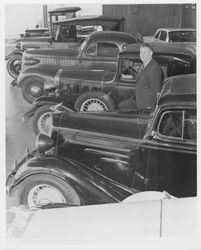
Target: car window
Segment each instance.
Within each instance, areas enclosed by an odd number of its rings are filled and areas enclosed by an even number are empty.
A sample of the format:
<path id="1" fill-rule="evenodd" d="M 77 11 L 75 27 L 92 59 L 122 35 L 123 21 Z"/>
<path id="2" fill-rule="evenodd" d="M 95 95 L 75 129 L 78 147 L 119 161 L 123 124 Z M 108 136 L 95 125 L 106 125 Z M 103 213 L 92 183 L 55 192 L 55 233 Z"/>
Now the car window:
<path id="1" fill-rule="evenodd" d="M 173 31 L 169 33 L 169 37 L 171 42 L 196 42 L 196 32 L 194 31 L 187 31 L 183 30 L 185 31 Z"/>
<path id="2" fill-rule="evenodd" d="M 192 73 L 192 66 L 190 62 L 184 59 L 184 60 L 179 58 L 173 57 L 175 58 L 170 58 L 168 65 L 167 75 L 168 77 L 170 76 L 186 74 Z"/>
<path id="3" fill-rule="evenodd" d="M 85 54 L 89 56 L 97 56 L 97 44 L 95 43 L 91 44 L 90 44 L 86 50 Z"/>
<path id="4" fill-rule="evenodd" d="M 154 38 L 156 39 L 160 39 L 159 38 L 160 31 L 159 31 L 155 34 Z"/>
<path id="5" fill-rule="evenodd" d="M 195 111 L 187 111 L 185 112 L 184 127 L 184 139 L 190 140 L 194 140 L 195 141 L 197 137 L 197 126 L 196 115 Z"/>
<path id="6" fill-rule="evenodd" d="M 119 53 L 119 49 L 118 49 L 117 45 L 110 43 L 98 43 L 97 55 L 99 56 L 108 57 L 117 57 L 118 53 Z"/>
<path id="7" fill-rule="evenodd" d="M 127 57 L 125 58 L 121 58 L 120 65 L 120 76 L 121 80 L 128 80 L 132 81 L 136 79 L 137 72 L 141 64 L 140 60 L 139 58 Z"/>
<path id="8" fill-rule="evenodd" d="M 167 32 L 165 31 L 161 31 L 160 38 L 160 40 L 165 41 L 166 41 L 167 36 Z"/>
<path id="9" fill-rule="evenodd" d="M 196 136 L 197 138 L 196 132 L 197 128 L 195 111 L 189 110 L 182 110 L 178 111 L 167 111 L 163 113 L 159 123 L 158 130 L 159 136 L 165 137 L 170 139 L 170 138 L 178 140 L 181 140 L 196 141 Z"/>

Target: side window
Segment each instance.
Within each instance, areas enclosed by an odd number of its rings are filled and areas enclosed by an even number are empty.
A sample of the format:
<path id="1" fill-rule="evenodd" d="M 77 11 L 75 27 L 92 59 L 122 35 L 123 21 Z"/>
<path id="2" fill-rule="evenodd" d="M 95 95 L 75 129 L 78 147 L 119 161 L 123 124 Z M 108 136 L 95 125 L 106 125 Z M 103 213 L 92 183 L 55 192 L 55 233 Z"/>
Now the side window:
<path id="1" fill-rule="evenodd" d="M 93 43 L 95 44 L 90 44 L 88 48 L 86 50 L 85 54 L 89 56 L 97 56 L 97 44 Z"/>
<path id="2" fill-rule="evenodd" d="M 160 134 L 164 136 L 171 137 L 182 138 L 182 118 L 183 112 L 181 111 L 168 111 L 163 114 L 159 127 L 159 130 L 158 130 Z"/>
<path id="3" fill-rule="evenodd" d="M 182 111 L 167 111 L 163 113 L 159 123 L 158 129 L 158 133 L 163 137 L 179 140 L 196 141 L 197 135 L 196 131 L 197 131 L 196 115 L 195 111 L 189 110 L 183 111 L 185 110 L 180 110 Z"/>
<path id="4" fill-rule="evenodd" d="M 161 31 L 160 38 L 161 39 L 159 40 L 166 41 L 167 35 L 166 31 Z"/>
<path id="5" fill-rule="evenodd" d="M 168 67 L 168 71 L 167 75 L 168 77 L 171 76 L 185 74 L 192 73 L 192 67 L 190 62 L 183 60 L 175 58 L 171 58 L 169 61 Z"/>
<path id="6" fill-rule="evenodd" d="M 159 31 L 155 34 L 154 38 L 156 39 L 160 39 L 159 38 L 160 31 Z"/>
<path id="7" fill-rule="evenodd" d="M 135 80 L 136 78 L 138 69 L 141 63 L 140 63 L 139 59 L 137 60 L 133 58 L 131 58 L 125 57 L 127 58 L 122 58 L 120 64 L 120 76 L 121 80 Z"/>
<path id="8" fill-rule="evenodd" d="M 187 111 L 185 112 L 184 125 L 184 139 L 196 141 L 197 135 L 197 129 L 196 112 L 194 111 Z"/>
<path id="9" fill-rule="evenodd" d="M 117 45 L 109 43 L 99 43 L 98 45 L 97 56 L 110 57 L 117 57 L 118 53 L 119 53 L 119 49 L 118 49 Z"/>

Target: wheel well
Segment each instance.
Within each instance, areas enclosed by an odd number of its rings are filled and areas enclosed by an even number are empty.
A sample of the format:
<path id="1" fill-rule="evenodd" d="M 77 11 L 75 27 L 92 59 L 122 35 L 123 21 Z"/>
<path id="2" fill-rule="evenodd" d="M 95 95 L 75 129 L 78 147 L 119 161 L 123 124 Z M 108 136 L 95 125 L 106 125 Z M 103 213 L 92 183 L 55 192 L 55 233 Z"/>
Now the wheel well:
<path id="1" fill-rule="evenodd" d="M 20 87 L 25 83 L 23 82 L 30 78 L 34 77 L 38 77 L 45 81 L 46 80 L 42 77 L 37 75 L 29 75 L 27 76 L 21 80 L 18 84 L 19 88 Z"/>
<path id="2" fill-rule="evenodd" d="M 12 195 L 18 187 L 19 184 L 23 182 L 26 178 L 36 175 L 46 175 L 56 177 L 61 180 L 65 182 L 73 188 L 79 197 L 81 204 L 81 205 L 85 203 L 84 202 L 81 195 L 79 188 L 77 188 L 75 184 L 74 186 L 71 181 L 68 180 L 63 176 L 57 172 L 54 172 L 54 174 L 52 173 L 42 172 L 40 173 L 32 173 L 25 175 L 16 182 L 14 186 L 12 186 L 11 190 L 10 188 L 9 194 Z"/>

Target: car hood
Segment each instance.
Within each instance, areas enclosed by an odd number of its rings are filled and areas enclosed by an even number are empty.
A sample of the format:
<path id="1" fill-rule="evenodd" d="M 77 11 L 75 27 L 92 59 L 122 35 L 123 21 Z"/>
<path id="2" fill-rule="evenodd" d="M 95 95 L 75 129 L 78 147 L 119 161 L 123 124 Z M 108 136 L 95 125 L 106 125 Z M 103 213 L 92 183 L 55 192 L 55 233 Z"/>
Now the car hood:
<path id="1" fill-rule="evenodd" d="M 196 198 L 165 199 L 161 199 L 146 200 L 127 202 L 122 202 L 114 204 L 110 204 L 87 206 L 78 207 L 58 208 L 30 211 L 23 208 L 16 214 L 14 222 L 18 218 L 21 223 L 17 224 L 17 230 L 13 230 L 14 225 L 11 225 L 9 232 L 10 241 L 15 232 L 20 232 L 22 243 L 28 242 L 44 244 L 62 244 L 73 245 L 78 244 L 81 246 L 90 244 L 91 245 L 124 245 L 142 244 L 142 238 L 151 239 L 163 237 L 167 237 L 168 243 L 179 238 L 182 239 L 182 245 L 186 240 L 194 240 L 195 245 L 196 239 L 198 233 L 196 229 L 197 213 L 196 208 L 197 202 Z"/>
<path id="2" fill-rule="evenodd" d="M 56 49 L 55 48 L 49 49 L 29 49 L 25 51 L 26 55 L 35 56 L 39 56 L 43 57 L 45 56 L 50 57 L 54 56 L 55 57 L 61 58 L 66 57 L 75 57 L 79 55 L 79 48 L 77 47 L 73 47 L 69 48 L 66 46 L 68 48 Z"/>
<path id="3" fill-rule="evenodd" d="M 53 114 L 53 126 L 55 130 L 59 128 L 63 131 L 64 135 L 66 131 L 67 135 L 71 131 L 79 131 L 82 133 L 91 133 L 101 137 L 104 136 L 108 137 L 111 136 L 115 136 L 131 138 L 136 139 L 141 139 L 144 137 L 150 115 L 149 113 L 140 114 L 140 119 L 139 117 L 139 113 L 135 113 L 121 114 L 117 111 L 113 112 L 65 112 L 58 114 L 57 113 Z"/>

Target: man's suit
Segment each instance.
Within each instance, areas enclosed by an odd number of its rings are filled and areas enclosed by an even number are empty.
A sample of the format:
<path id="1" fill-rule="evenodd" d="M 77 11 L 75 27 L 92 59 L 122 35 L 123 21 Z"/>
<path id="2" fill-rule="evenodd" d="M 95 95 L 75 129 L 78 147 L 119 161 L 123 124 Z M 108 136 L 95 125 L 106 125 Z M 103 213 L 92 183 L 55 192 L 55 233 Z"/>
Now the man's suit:
<path id="1" fill-rule="evenodd" d="M 142 109 L 152 108 L 155 107 L 157 100 L 157 93 L 161 91 L 162 83 L 162 72 L 157 62 L 153 59 L 151 59 L 151 60 L 142 70 L 142 67 L 139 68 L 136 79 L 136 86 L 134 96 L 118 104 L 119 110 Z"/>
<path id="2" fill-rule="evenodd" d="M 155 107 L 157 100 L 157 93 L 161 91 L 162 79 L 162 73 L 160 68 L 157 62 L 153 59 L 138 73 L 136 80 L 137 85 L 136 83 L 135 95 L 137 108 L 142 109 L 151 108 Z"/>

